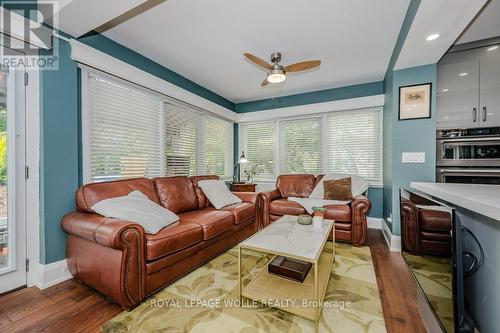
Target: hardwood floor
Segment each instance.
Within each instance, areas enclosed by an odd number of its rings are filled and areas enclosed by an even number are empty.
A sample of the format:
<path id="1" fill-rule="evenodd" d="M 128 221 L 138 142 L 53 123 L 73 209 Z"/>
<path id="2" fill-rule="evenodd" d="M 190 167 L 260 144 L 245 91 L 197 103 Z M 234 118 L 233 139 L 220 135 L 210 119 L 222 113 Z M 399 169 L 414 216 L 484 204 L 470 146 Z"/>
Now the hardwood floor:
<path id="1" fill-rule="evenodd" d="M 121 312 L 121 308 L 104 297 L 83 284 L 72 279 L 42 291 L 34 287 L 22 289 L 0 297 L 0 332 L 99 332 L 101 325 Z M 416 308 L 415 283 L 400 254 L 389 251 L 381 231 L 377 230 L 368 230 L 368 240 L 374 263 L 388 333 L 400 333 L 409 332 L 413 333 L 426 332 Z"/>

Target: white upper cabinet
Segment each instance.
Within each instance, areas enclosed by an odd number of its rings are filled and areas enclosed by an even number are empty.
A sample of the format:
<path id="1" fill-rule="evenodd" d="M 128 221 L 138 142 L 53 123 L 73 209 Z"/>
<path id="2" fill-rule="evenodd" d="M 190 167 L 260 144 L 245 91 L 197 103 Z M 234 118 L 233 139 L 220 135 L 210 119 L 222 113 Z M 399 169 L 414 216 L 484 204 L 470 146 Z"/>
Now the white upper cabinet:
<path id="1" fill-rule="evenodd" d="M 475 60 L 457 62 L 438 66 L 438 89 L 437 94 L 438 116 L 437 127 L 441 129 L 444 128 L 465 128 L 475 126 L 479 120 L 478 110 L 479 80 L 479 61 Z"/>
<path id="2" fill-rule="evenodd" d="M 481 125 L 485 127 L 494 126 L 500 126 L 500 47 L 498 48 L 491 48 L 490 51 L 484 51 L 480 59 L 480 119 Z"/>
<path id="3" fill-rule="evenodd" d="M 448 54 L 438 66 L 438 89 L 437 94 L 438 116 L 437 127 L 440 129 L 486 127 L 500 126 L 500 48 L 485 47 L 476 49 Z"/>

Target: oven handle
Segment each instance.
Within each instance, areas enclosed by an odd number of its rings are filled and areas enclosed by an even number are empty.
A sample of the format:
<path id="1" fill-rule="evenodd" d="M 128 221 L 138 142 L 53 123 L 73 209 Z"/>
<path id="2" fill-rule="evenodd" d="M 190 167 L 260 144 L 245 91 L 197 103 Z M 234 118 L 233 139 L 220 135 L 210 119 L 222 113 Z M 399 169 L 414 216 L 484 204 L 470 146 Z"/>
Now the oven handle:
<path id="1" fill-rule="evenodd" d="M 440 172 L 443 173 L 500 173 L 500 169 L 458 169 L 460 170 L 454 169 L 440 169 Z"/>
<path id="2" fill-rule="evenodd" d="M 463 138 L 451 139 L 441 140 L 441 143 L 445 143 L 464 142 L 481 142 L 496 141 L 500 141 L 500 137 L 491 137 L 489 138 Z"/>

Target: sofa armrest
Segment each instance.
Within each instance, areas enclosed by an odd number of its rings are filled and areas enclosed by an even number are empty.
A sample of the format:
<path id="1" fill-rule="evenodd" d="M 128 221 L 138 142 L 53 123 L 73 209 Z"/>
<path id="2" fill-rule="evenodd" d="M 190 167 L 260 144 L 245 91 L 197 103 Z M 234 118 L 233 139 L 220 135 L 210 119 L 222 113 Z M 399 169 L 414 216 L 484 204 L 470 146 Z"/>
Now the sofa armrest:
<path id="1" fill-rule="evenodd" d="M 360 246 L 364 245 L 367 237 L 367 215 L 368 211 L 371 207 L 371 203 L 366 195 L 358 195 L 353 199 L 351 203 L 352 225 L 352 241 L 353 245 Z"/>
<path id="2" fill-rule="evenodd" d="M 264 192 L 260 192 L 257 197 L 257 215 L 259 219 L 259 223 L 260 229 L 270 224 L 269 211 L 269 205 L 271 201 L 276 200 L 281 198 L 281 194 L 279 190 L 275 189 L 276 190 Z"/>
<path id="3" fill-rule="evenodd" d="M 145 298 L 145 281 L 146 277 L 145 256 L 145 242 L 144 229 L 136 223 L 119 219 L 107 218 L 97 214 L 79 212 L 75 212 L 64 216 L 61 225 L 63 230 L 69 234 L 67 248 L 67 259 L 69 270 L 73 276 L 98 290 L 118 303 L 125 309 L 130 309 L 138 305 Z"/>
<path id="4" fill-rule="evenodd" d="M 78 212 L 73 212 L 63 217 L 61 224 L 63 230 L 69 234 L 97 243 L 101 245 L 115 249 L 122 249 L 124 245 L 123 242 L 128 242 L 125 237 L 128 232 L 132 230 L 143 242 L 144 238 L 144 229 L 139 224 L 129 221 L 104 217 L 98 214 Z"/>
<path id="5" fill-rule="evenodd" d="M 232 192 L 235 196 L 239 197 L 243 202 L 248 202 L 254 204 L 255 204 L 257 199 L 258 193 L 254 192 Z"/>
<path id="6" fill-rule="evenodd" d="M 420 221 L 419 212 L 416 206 L 410 201 L 402 198 L 401 201 L 401 233 L 403 245 L 404 249 L 409 252 L 416 255 L 420 255 Z"/>

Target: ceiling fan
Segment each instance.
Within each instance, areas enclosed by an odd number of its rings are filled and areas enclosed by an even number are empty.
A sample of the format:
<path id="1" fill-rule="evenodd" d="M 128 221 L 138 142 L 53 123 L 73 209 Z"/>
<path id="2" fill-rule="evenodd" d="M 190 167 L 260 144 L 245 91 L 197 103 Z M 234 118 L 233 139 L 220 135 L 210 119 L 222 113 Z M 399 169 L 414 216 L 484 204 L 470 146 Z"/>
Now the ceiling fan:
<path id="1" fill-rule="evenodd" d="M 277 52 L 271 54 L 271 59 L 272 65 L 261 59 L 249 53 L 244 53 L 244 56 L 254 63 L 268 70 L 267 76 L 265 80 L 261 83 L 261 86 L 265 86 L 270 83 L 280 83 L 286 80 L 286 74 L 290 72 L 297 72 L 306 70 L 314 68 L 320 65 L 322 61 L 318 60 L 305 61 L 286 66 L 283 66 L 278 63 L 281 61 L 281 53 Z"/>

